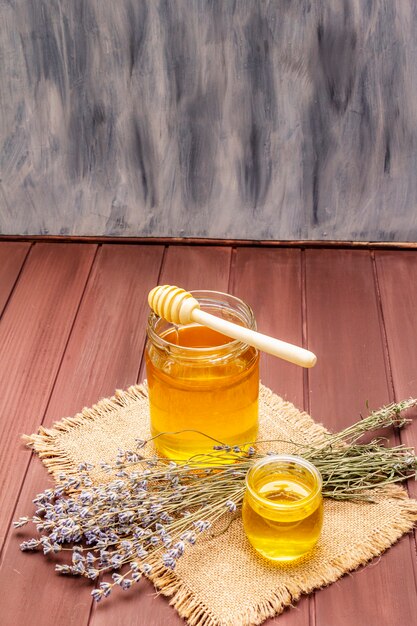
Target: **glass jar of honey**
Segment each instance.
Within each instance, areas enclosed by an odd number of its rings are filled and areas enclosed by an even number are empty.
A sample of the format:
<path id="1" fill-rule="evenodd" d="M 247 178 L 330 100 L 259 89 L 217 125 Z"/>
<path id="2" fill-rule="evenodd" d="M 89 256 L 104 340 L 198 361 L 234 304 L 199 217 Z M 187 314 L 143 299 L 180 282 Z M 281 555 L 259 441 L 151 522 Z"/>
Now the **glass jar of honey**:
<path id="1" fill-rule="evenodd" d="M 318 470 L 310 463 L 302 458 L 290 455 L 278 455 L 266 457 L 256 462 L 249 470 L 246 477 L 246 490 L 243 503 L 242 516 L 246 536 L 256 551 L 266 558 L 273 561 L 292 561 L 311 551 L 319 539 L 323 522 L 322 479 Z"/>
<path id="2" fill-rule="evenodd" d="M 177 326 L 167 322 L 151 311 L 147 329 L 148 340 L 145 352 L 150 406 L 151 431 L 158 453 L 174 460 L 187 460 L 195 455 L 213 453 L 213 446 L 218 442 L 234 446 L 252 442 L 256 439 L 258 426 L 259 352 L 254 348 L 201 325 L 195 324 Z M 256 323 L 252 310 L 241 300 L 228 294 L 210 291 L 192 291 L 192 295 L 199 301 L 201 309 L 235 323 L 256 330 Z M 213 437 L 214 441 L 203 435 Z"/>

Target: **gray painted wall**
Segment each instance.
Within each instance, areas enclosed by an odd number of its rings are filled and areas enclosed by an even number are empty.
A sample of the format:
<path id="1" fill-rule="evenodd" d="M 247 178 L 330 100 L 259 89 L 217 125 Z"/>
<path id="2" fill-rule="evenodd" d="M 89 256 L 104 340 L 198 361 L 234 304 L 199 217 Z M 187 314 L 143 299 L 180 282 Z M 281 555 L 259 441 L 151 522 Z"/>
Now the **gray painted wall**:
<path id="1" fill-rule="evenodd" d="M 269 2 L 249 0 L 1 0 L 0 5 L 0 231 L 4 234 L 35 234 L 204 237 L 266 239 L 417 240 L 417 3 L 413 0 L 274 0 Z"/>

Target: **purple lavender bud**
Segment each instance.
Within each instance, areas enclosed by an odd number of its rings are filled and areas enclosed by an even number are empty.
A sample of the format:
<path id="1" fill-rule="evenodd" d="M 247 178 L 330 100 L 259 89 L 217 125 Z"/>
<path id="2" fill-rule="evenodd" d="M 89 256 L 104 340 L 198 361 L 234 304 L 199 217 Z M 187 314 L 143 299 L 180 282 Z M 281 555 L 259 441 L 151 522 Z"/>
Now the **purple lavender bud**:
<path id="1" fill-rule="evenodd" d="M 174 549 L 176 549 L 180 557 L 183 553 L 185 548 L 185 545 L 183 541 L 178 541 L 178 542 L 174 544 Z"/>
<path id="2" fill-rule="evenodd" d="M 121 585 L 122 590 L 127 590 L 131 588 L 132 584 L 132 580 L 130 579 L 124 579 L 121 583 L 120 587 Z"/>
<path id="3" fill-rule="evenodd" d="M 72 558 L 72 563 L 75 564 L 82 562 L 82 564 L 85 560 L 85 556 L 84 558 L 78 551 L 73 551 Z"/>
<path id="4" fill-rule="evenodd" d="M 166 553 L 167 554 L 163 554 L 162 559 L 164 566 L 170 569 L 174 570 L 176 566 L 176 560 Z"/>
<path id="5" fill-rule="evenodd" d="M 112 580 L 113 578 L 114 583 L 120 585 L 123 581 L 123 577 L 121 574 L 117 573 L 113 573 L 112 576 Z"/>
<path id="6" fill-rule="evenodd" d="M 104 595 L 102 590 L 100 589 L 95 589 L 91 591 L 91 594 L 93 598 L 96 602 L 100 602 L 102 599 L 103 595 Z"/>
<path id="7" fill-rule="evenodd" d="M 77 563 L 77 564 L 72 566 L 71 568 L 71 572 L 74 574 L 78 574 L 82 575 L 85 574 L 86 569 L 83 563 Z"/>
<path id="8" fill-rule="evenodd" d="M 168 533 L 165 533 L 162 537 L 161 535 L 161 540 L 165 547 L 168 548 L 172 543 L 172 539 L 171 535 L 168 535 Z"/>
<path id="9" fill-rule="evenodd" d="M 142 546 L 138 546 L 136 549 L 136 554 L 138 558 L 145 558 L 148 554 L 148 553 Z"/>
<path id="10" fill-rule="evenodd" d="M 236 510 L 236 505 L 233 501 L 229 500 L 226 502 L 226 506 L 230 512 L 234 513 Z"/>
<path id="11" fill-rule="evenodd" d="M 209 528 L 210 528 L 210 522 L 201 520 L 199 520 L 194 522 L 193 523 L 194 526 L 199 532 L 203 532 Z"/>
<path id="12" fill-rule="evenodd" d="M 20 517 L 18 521 L 14 521 L 13 523 L 13 527 L 16 528 L 22 527 L 28 523 L 29 519 L 28 517 Z"/>
<path id="13" fill-rule="evenodd" d="M 110 583 L 106 582 L 102 582 L 99 586 L 103 593 L 104 597 L 108 597 L 110 595 L 112 587 Z"/>
<path id="14" fill-rule="evenodd" d="M 30 540 L 24 542 L 20 544 L 20 549 L 23 551 L 28 551 L 37 549 L 40 543 L 38 540 L 34 539 L 30 539 Z"/>
<path id="15" fill-rule="evenodd" d="M 122 556 L 118 554 L 115 554 L 111 557 L 110 562 L 112 566 L 112 567 L 116 569 L 121 567 L 123 561 L 123 557 Z"/>

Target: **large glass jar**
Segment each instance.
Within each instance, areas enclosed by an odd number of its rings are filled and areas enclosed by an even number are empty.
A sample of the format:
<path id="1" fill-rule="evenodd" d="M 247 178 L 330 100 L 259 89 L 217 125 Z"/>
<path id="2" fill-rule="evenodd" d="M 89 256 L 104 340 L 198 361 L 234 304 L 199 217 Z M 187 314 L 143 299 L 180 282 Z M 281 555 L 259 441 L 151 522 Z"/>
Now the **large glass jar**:
<path id="1" fill-rule="evenodd" d="M 151 313 L 149 317 L 147 330 L 148 338 L 145 354 L 149 393 L 151 428 L 152 435 L 157 437 L 155 444 L 159 453 L 171 459 L 185 460 L 194 455 L 212 453 L 217 441 L 233 446 L 256 441 L 258 422 L 259 355 L 256 349 L 198 324 L 176 326 Z M 201 309 L 230 321 L 255 330 L 256 324 L 252 309 L 241 300 L 228 294 L 210 291 L 192 291 L 192 295 L 199 301 Z M 203 433 L 214 439 L 208 439 Z"/>
<path id="2" fill-rule="evenodd" d="M 314 465 L 302 458 L 290 455 L 277 455 L 266 457 L 256 462 L 246 474 L 246 490 L 243 503 L 242 518 L 246 535 L 255 550 L 268 559 L 274 561 L 292 561 L 311 551 L 319 539 L 323 521 L 322 482 L 321 475 Z"/>

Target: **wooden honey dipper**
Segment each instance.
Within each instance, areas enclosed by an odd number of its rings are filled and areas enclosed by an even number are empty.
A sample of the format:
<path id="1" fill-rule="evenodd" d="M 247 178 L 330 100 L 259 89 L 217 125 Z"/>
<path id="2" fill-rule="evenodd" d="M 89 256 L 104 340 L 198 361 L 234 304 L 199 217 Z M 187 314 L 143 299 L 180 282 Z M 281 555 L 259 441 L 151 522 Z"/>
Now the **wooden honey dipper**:
<path id="1" fill-rule="evenodd" d="M 223 334 L 297 365 L 308 368 L 313 367 L 317 360 L 315 354 L 308 350 L 260 333 L 225 320 L 201 310 L 199 302 L 188 292 L 176 286 L 165 285 L 157 286 L 150 291 L 148 301 L 150 308 L 160 317 L 173 324 L 189 324 L 193 322 L 206 326 Z"/>

